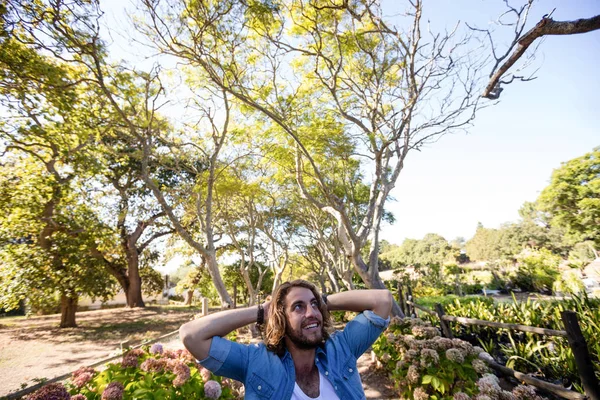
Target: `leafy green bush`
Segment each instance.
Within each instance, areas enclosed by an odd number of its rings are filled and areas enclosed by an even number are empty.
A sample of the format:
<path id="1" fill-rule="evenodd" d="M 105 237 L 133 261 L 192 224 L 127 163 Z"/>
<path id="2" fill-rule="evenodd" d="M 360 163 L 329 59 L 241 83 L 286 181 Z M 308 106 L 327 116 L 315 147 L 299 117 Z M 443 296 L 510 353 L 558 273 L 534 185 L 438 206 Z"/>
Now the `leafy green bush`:
<path id="1" fill-rule="evenodd" d="M 488 299 L 481 298 L 464 301 L 460 297 L 445 306 L 445 314 L 505 323 L 513 323 L 557 330 L 564 330 L 561 313 L 566 310 L 575 311 L 595 367 L 596 374 L 600 379 L 600 344 L 596 337 L 600 329 L 600 300 L 589 298 L 584 294 L 567 300 L 555 301 L 541 301 L 532 299 L 522 302 L 517 301 L 513 296 L 513 302 L 501 303 L 490 303 Z M 459 324 L 451 324 L 453 333 L 458 337 L 477 342 L 489 353 L 521 372 L 534 373 L 552 381 L 566 378 L 573 382 L 576 388 L 581 391 L 580 379 L 571 349 L 566 338 L 540 335 L 480 326 L 467 326 Z M 432 318 L 438 323 L 437 318 Z"/>
<path id="2" fill-rule="evenodd" d="M 557 280 L 553 283 L 553 290 L 555 293 L 574 294 L 579 294 L 585 292 L 585 286 L 582 280 L 579 275 L 579 271 L 573 269 L 564 271 Z"/>
<path id="3" fill-rule="evenodd" d="M 419 319 L 404 319 L 394 318 L 387 331 L 375 343 L 372 348 L 378 359 L 391 374 L 400 395 L 405 398 L 417 398 L 426 395 L 433 399 L 453 398 L 454 394 L 461 392 L 471 397 L 478 392 L 476 384 L 477 379 L 487 371 L 487 366 L 476 357 L 482 349 L 474 347 L 468 343 L 458 339 L 454 340 L 439 337 L 439 330 Z"/>
<path id="4" fill-rule="evenodd" d="M 558 266 L 561 260 L 559 256 L 555 255 L 545 248 L 540 250 L 530 251 L 519 256 L 519 265 L 516 274 L 513 278 L 512 282 L 514 286 L 519 288 L 524 291 L 544 293 L 551 293 L 554 282 L 559 276 Z"/>
<path id="5" fill-rule="evenodd" d="M 541 400 L 530 386 L 517 386 L 512 393 L 500 389 L 498 378 L 489 373 L 485 362 L 478 357 L 484 350 L 463 340 L 443 338 L 439 336 L 439 330 L 421 319 L 402 318 L 393 318 L 387 331 L 372 346 L 378 360 L 395 382 L 398 393 L 401 398 L 419 400 L 504 400 L 508 399 L 521 400 Z"/>

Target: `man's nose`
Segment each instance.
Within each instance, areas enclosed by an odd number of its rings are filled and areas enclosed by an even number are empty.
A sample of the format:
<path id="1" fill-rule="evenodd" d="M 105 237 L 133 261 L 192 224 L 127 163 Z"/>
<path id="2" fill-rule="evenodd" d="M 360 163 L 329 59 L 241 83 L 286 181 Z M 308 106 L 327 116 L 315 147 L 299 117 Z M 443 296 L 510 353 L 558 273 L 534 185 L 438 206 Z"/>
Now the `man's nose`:
<path id="1" fill-rule="evenodd" d="M 318 315 L 319 311 L 316 307 L 310 306 L 308 307 L 307 308 L 306 316 L 307 318 L 311 317 L 315 317 Z"/>

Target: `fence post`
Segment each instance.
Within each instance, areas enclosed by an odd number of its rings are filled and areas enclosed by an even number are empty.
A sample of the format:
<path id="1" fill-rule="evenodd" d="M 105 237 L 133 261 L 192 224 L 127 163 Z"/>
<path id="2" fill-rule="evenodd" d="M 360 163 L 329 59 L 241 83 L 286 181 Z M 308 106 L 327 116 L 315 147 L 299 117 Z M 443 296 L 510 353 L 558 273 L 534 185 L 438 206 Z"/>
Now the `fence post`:
<path id="1" fill-rule="evenodd" d="M 440 303 L 435 304 L 435 309 L 437 313 L 439 318 L 443 336 L 447 338 L 453 339 L 453 335 L 449 324 L 448 321 L 444 320 L 443 317 L 445 315 L 443 307 Z"/>
<path id="2" fill-rule="evenodd" d="M 397 281 L 398 297 L 401 309 L 404 315 L 407 316 L 408 312 L 407 307 L 405 300 L 401 282 Z"/>
<path id="3" fill-rule="evenodd" d="M 594 369 L 585 339 L 582 334 L 578 321 L 576 312 L 565 310 L 561 314 L 567 335 L 568 341 L 573 353 L 581 380 L 586 394 L 590 400 L 600 400 L 600 389 L 598 381 L 595 375 Z"/>
<path id="4" fill-rule="evenodd" d="M 208 315 L 208 298 L 204 297 L 203 297 L 201 301 L 202 306 L 201 308 L 201 312 L 202 316 L 204 316 Z"/>
<path id="5" fill-rule="evenodd" d="M 414 300 L 410 283 L 408 283 L 407 286 L 407 293 L 408 299 L 412 302 L 414 302 Z M 416 316 L 414 305 L 410 304 L 408 306 L 408 312 L 410 317 L 412 317 L 414 315 Z"/>
<path id="6" fill-rule="evenodd" d="M 237 307 L 237 283 L 234 282 L 233 289 L 233 308 L 236 309 Z"/>

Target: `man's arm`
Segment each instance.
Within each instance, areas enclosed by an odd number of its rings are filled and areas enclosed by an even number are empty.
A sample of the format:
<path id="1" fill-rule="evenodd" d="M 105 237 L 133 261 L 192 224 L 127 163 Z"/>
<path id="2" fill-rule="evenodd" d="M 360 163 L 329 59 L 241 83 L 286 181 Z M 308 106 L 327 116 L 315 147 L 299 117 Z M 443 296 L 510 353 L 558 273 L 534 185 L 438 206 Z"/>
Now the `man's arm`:
<path id="1" fill-rule="evenodd" d="M 211 314 L 185 324 L 180 327 L 179 332 L 180 337 L 185 347 L 197 360 L 202 360 L 208 357 L 213 337 L 218 336 L 222 337 L 236 329 L 257 322 L 258 305 L 249 308 L 229 310 Z M 264 307 L 266 321 L 269 304 L 265 302 Z"/>
<path id="2" fill-rule="evenodd" d="M 358 312 L 362 312 L 369 309 L 382 318 L 387 319 L 390 314 L 393 302 L 393 298 L 388 289 L 375 289 L 373 290 L 352 290 L 330 295 L 327 298 L 328 311 L 338 311 L 340 310 Z"/>

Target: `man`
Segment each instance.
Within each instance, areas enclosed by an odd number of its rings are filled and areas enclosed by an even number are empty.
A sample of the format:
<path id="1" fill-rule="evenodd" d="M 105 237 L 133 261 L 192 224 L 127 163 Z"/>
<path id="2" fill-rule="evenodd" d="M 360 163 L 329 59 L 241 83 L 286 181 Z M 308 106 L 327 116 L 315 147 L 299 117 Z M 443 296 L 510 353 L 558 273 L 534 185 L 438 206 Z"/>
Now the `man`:
<path id="1" fill-rule="evenodd" d="M 366 351 L 388 325 L 393 300 L 389 290 L 362 290 L 350 291 L 322 297 L 313 284 L 303 280 L 282 283 L 270 301 L 258 306 L 215 313 L 183 325 L 180 329 L 180 336 L 186 348 L 199 360 L 202 365 L 216 374 L 244 382 L 247 399 L 304 400 L 308 399 L 339 400 L 365 399 L 365 395 L 356 366 L 357 359 Z M 262 323 L 263 316 L 266 323 L 264 343 L 247 345 L 232 342 L 222 338 L 233 330 L 255 322 Z M 352 311 L 361 313 L 346 325 L 344 331 L 337 331 L 330 335 L 331 321 L 329 311 L 336 310 Z"/>

